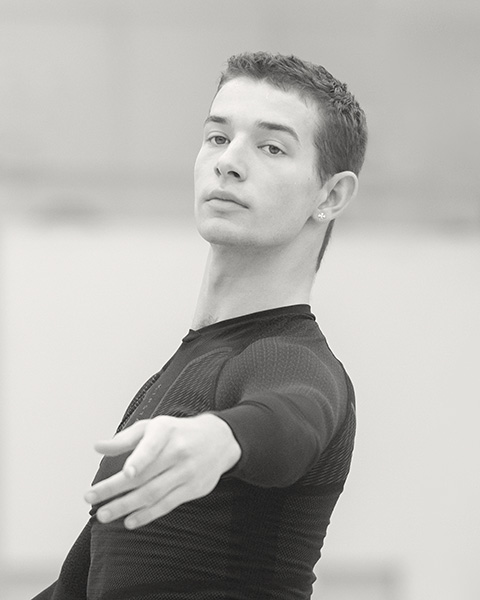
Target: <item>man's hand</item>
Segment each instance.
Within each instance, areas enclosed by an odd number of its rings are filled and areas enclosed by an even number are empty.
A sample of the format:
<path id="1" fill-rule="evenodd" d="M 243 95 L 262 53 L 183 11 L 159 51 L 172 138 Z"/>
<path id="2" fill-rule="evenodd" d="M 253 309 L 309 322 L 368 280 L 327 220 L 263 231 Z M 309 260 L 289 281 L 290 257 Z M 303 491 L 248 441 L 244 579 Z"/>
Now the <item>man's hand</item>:
<path id="1" fill-rule="evenodd" d="M 97 513 L 98 520 L 105 523 L 128 515 L 124 525 L 130 529 L 144 525 L 168 513 L 181 504 L 207 495 L 215 488 L 222 474 L 232 468 L 240 458 L 241 450 L 226 422 L 212 414 L 203 414 L 195 417 L 183 418 L 160 416 L 151 419 L 138 421 L 116 435 L 111 440 L 98 442 L 94 447 L 97 451 L 108 456 L 114 456 L 133 450 L 120 472 L 94 485 L 85 496 L 85 500 L 92 504 L 100 503 L 126 492 L 130 492 L 102 506 Z"/>

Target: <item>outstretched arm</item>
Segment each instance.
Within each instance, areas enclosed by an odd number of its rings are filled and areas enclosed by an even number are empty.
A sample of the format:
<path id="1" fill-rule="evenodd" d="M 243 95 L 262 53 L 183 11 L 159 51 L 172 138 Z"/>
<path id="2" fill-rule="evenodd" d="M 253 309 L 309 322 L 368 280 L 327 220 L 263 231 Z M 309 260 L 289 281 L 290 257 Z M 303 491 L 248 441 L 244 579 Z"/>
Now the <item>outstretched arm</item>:
<path id="1" fill-rule="evenodd" d="M 96 450 L 107 456 L 116 456 L 132 450 L 121 471 L 110 477 L 93 485 L 85 496 L 86 501 L 92 504 L 104 503 L 96 514 L 99 521 L 106 523 L 126 516 L 125 527 L 132 529 L 146 524 L 168 513 L 181 504 L 207 495 L 215 488 L 221 476 L 239 461 L 241 450 L 228 424 L 213 414 L 206 413 L 193 417 L 183 418 L 160 416 L 147 420 L 140 420 L 117 434 L 111 440 L 98 442 L 95 446 Z"/>

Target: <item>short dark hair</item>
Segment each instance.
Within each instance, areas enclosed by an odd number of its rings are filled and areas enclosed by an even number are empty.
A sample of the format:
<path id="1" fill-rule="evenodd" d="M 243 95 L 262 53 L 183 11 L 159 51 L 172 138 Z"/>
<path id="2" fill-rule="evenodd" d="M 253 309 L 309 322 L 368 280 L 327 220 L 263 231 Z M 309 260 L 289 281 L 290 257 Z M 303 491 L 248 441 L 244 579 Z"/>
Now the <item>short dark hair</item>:
<path id="1" fill-rule="evenodd" d="M 323 67 L 293 56 L 263 52 L 235 54 L 228 60 L 226 69 L 220 76 L 217 92 L 230 80 L 240 77 L 247 77 L 254 80 L 264 81 L 284 91 L 296 91 L 301 97 L 313 100 L 318 108 L 320 118 L 318 123 L 312 125 L 316 127 L 314 142 L 318 152 L 317 173 L 322 184 L 335 174 L 344 171 L 351 171 L 358 175 L 364 162 L 368 135 L 365 114 L 354 97 L 348 90 L 346 84 L 340 82 Z M 317 262 L 318 268 L 329 240 L 334 221 L 330 221 Z"/>
<path id="2" fill-rule="evenodd" d="M 275 55 L 265 52 L 235 54 L 228 60 L 226 69 L 221 75 L 217 91 L 226 83 L 234 78 L 243 77 L 266 82 L 284 91 L 295 91 L 302 97 L 312 99 L 317 105 L 321 119 L 314 137 L 314 142 L 318 150 L 318 173 L 322 183 L 336 173 L 349 170 L 358 175 L 363 164 L 367 140 L 367 131 L 365 114 L 354 97 L 348 90 L 346 85 L 335 78 L 323 67 L 303 60 L 295 56 Z"/>

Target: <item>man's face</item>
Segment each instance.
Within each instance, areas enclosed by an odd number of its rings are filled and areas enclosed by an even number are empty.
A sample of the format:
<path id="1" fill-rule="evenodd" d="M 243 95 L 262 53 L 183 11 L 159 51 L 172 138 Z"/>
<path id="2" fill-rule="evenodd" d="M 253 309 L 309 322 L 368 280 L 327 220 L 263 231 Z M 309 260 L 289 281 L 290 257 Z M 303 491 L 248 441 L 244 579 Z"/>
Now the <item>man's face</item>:
<path id="1" fill-rule="evenodd" d="M 287 245 L 300 236 L 305 229 L 312 226 L 321 187 L 316 168 L 316 151 L 313 138 L 318 122 L 318 115 L 315 107 L 293 92 L 285 92 L 265 83 L 241 77 L 231 80 L 222 87 L 213 101 L 205 126 L 203 143 L 195 164 L 195 215 L 200 234 L 210 243 L 265 247 Z"/>

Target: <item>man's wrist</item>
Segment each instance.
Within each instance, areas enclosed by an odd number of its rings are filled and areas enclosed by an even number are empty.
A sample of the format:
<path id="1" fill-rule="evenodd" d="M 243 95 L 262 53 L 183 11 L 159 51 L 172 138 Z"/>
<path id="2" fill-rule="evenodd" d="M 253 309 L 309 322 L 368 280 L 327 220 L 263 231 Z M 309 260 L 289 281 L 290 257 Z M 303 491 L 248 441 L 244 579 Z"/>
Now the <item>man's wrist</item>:
<path id="1" fill-rule="evenodd" d="M 212 423 L 214 426 L 216 435 L 216 439 L 219 444 L 221 452 L 222 467 L 222 474 L 232 469 L 237 464 L 240 459 L 242 452 L 241 448 L 231 428 L 226 421 L 217 415 L 212 413 L 208 413 L 200 416 L 204 418 L 212 419 Z"/>

